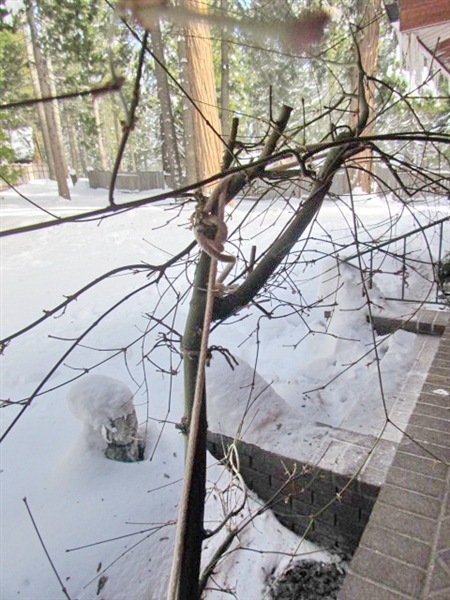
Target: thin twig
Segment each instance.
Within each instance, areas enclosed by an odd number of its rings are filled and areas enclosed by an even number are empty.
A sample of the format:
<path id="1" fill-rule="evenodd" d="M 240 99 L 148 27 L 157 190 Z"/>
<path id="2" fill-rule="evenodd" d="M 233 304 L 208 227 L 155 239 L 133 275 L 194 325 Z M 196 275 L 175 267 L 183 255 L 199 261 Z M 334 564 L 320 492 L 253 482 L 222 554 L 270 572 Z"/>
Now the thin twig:
<path id="1" fill-rule="evenodd" d="M 91 88 L 86 90 L 75 92 L 71 92 L 44 97 L 16 101 L 1 105 L 0 106 L 0 110 L 7 110 L 21 107 L 32 106 L 36 104 L 43 103 L 41 104 L 60 100 L 64 100 L 93 95 L 95 96 L 120 90 L 124 82 L 124 78 L 118 77 L 102 86 L 97 88 Z"/>
<path id="2" fill-rule="evenodd" d="M 109 192 L 109 201 L 110 205 L 115 205 L 114 194 L 116 180 L 123 157 L 130 133 L 134 129 L 136 116 L 136 112 L 139 102 L 141 81 L 146 47 L 149 33 L 145 31 L 139 56 L 131 105 L 128 112 L 127 121 L 123 126 L 123 134 L 116 157 L 111 177 Z"/>
<path id="3" fill-rule="evenodd" d="M 0 340 L 0 354 L 2 354 L 6 346 L 9 342 L 34 328 L 59 312 L 66 309 L 70 303 L 75 301 L 86 292 L 94 287 L 101 282 L 120 273 L 128 271 L 145 271 L 160 270 L 159 268 L 144 264 L 137 264 L 135 265 L 128 265 L 123 267 L 119 267 L 102 275 L 89 283 L 71 295 L 67 296 L 65 300 L 55 307 L 49 310 L 44 310 L 44 315 L 23 328 Z"/>
<path id="4" fill-rule="evenodd" d="M 39 530 L 27 501 L 27 497 L 24 497 L 23 500 L 34 528 L 44 551 L 52 569 L 61 587 L 62 592 L 68 600 L 72 600 L 71 599 L 68 592 L 61 578 L 47 549 Z"/>
<path id="5" fill-rule="evenodd" d="M 209 120 L 205 116 L 198 105 L 199 104 L 198 100 L 194 100 L 192 96 L 188 92 L 171 72 L 160 58 L 146 45 L 146 51 L 151 55 L 153 59 L 163 70 L 167 76 L 180 91 L 183 96 L 189 101 L 193 108 L 204 122 L 206 127 L 210 129 L 215 136 L 219 138 L 225 148 L 227 147 L 226 142 L 219 132 L 215 129 Z M 130 24 L 121 16 L 121 21 L 137 41 L 142 44 L 142 39 Z M 115 6 L 108 0 L 104 0 L 107 5 L 113 10 L 116 10 Z"/>
<path id="6" fill-rule="evenodd" d="M 130 298 L 148 288 L 154 282 L 150 282 L 126 295 L 108 309 L 99 317 L 86 329 L 60 358 L 40 382 L 22 408 L 3 433 L 0 438 L 0 443 L 3 442 L 6 437 L 23 415 L 26 410 L 32 403 L 42 389 L 61 365 L 87 335 L 98 326 L 100 322 Z"/>
<path id="7" fill-rule="evenodd" d="M 176 600 L 182 564 L 185 559 L 184 552 L 184 541 L 187 523 L 189 519 L 189 499 L 196 465 L 195 461 L 201 418 L 205 380 L 205 367 L 208 356 L 208 342 L 214 304 L 216 275 L 217 271 L 217 261 L 212 257 L 210 266 L 205 311 L 204 317 L 197 376 L 192 410 L 189 425 L 189 435 L 186 456 L 185 476 L 183 482 L 183 488 L 180 503 L 176 536 L 174 557 L 172 564 L 168 594 L 168 600 Z"/>
<path id="8" fill-rule="evenodd" d="M 27 202 L 36 208 L 47 214 L 56 220 L 60 220 L 59 216 L 49 211 L 43 207 L 33 201 L 20 192 L 10 181 L 1 174 L 0 173 L 0 177 L 8 186 L 11 189 Z"/>

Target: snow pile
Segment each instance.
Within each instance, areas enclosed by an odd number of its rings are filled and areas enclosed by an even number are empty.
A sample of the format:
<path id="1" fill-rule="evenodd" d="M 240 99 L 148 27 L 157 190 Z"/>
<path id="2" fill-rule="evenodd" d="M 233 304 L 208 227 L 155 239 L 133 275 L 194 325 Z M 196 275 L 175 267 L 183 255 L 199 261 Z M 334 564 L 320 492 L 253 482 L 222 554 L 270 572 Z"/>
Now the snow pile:
<path id="1" fill-rule="evenodd" d="M 95 444 L 95 434 L 104 428 L 108 446 L 104 452 L 109 459 L 130 462 L 143 459 L 144 447 L 142 438 L 138 433 L 138 423 L 131 390 L 123 383 L 113 378 L 97 374 L 85 376 L 70 388 L 67 398 L 72 413 L 84 423 L 84 434 L 87 444 Z"/>
<path id="2" fill-rule="evenodd" d="M 193 241 L 188 219 L 193 208 L 172 205 L 152 205 L 96 222 L 75 223 L 2 239 L 2 326 L 4 336 L 21 329 L 92 280 L 128 264 L 134 267 L 101 281 L 52 318 L 10 342 L 2 357 L 2 399 L 7 401 L 1 411 L 1 426 L 5 430 L 49 372 L 47 383 L 5 439 L 1 449 L 2 574 L 0 596 L 5 599 L 56 600 L 63 594 L 21 500 L 25 495 L 47 549 L 72 599 L 122 600 L 165 599 L 184 464 L 184 439 L 175 426 L 184 414 L 180 357 L 169 346 L 178 347 L 189 304 L 186 291 L 192 283 L 192 257 L 168 271 L 151 287 L 147 272 L 134 268 L 145 263 L 162 264 Z M 259 307 L 251 305 L 213 332 L 210 344 L 228 349 L 239 363 L 233 372 L 217 351 L 207 372 L 208 418 L 211 429 L 242 438 L 278 453 L 313 460 L 333 426 L 375 435 L 385 419 L 378 381 L 379 367 L 388 403 L 394 397 L 415 355 L 413 335 L 402 332 L 377 340 L 378 358 L 373 351 L 375 337 L 367 320 L 367 300 L 357 268 L 321 259 L 330 238 L 344 248 L 353 243 L 344 203 L 325 202 L 306 250 L 293 265 L 288 277 L 275 279 L 276 300 L 265 295 Z M 209 582 L 218 589 L 221 585 L 242 600 L 263 599 L 268 582 L 306 554 L 326 563 L 332 559 L 281 526 L 269 511 L 250 519 L 261 507 L 259 499 L 248 495 L 240 482 L 209 457 L 205 526 L 213 531 L 231 509 L 238 512 L 219 534 L 207 540 L 203 561 L 205 565 L 232 527 L 240 531 Z M 359 218 L 373 238 L 386 235 L 380 223 L 396 217 L 395 236 L 417 225 L 417 220 L 449 214 L 448 204 L 417 208 L 416 214 L 399 219 L 405 206 L 370 196 L 357 206 Z M 90 190 L 82 179 L 72 191 L 71 204 L 58 198 L 55 183 L 42 181 L 21 186 L 21 192 L 53 214 L 61 216 L 92 210 L 108 204 L 105 190 Z M 137 420 L 144 430 L 145 460 L 127 464 L 106 459 L 103 452 L 107 443 L 100 432 L 114 419 L 125 419 L 133 414 L 133 393 Z M 247 257 L 254 243 L 262 254 L 293 212 L 284 201 L 253 206 L 242 239 L 242 251 Z M 6 229 L 52 218 L 7 190 L 1 193 L 3 223 Z M 370 296 L 375 311 L 382 305 L 389 315 L 414 309 L 393 307 L 382 298 L 393 295 L 396 268 L 386 260 L 384 270 L 394 273 L 389 277 L 379 272 Z M 233 222 L 239 223 L 250 207 L 243 202 L 233 208 Z M 66 384 L 83 371 L 91 372 L 72 386 L 66 403 Z M 223 592 L 209 590 L 208 600 L 223 598 Z M 70 353 L 67 346 L 81 338 L 82 342 Z M 131 196 L 117 192 L 118 202 Z M 119 303 L 128 294 L 127 304 Z"/>
<path id="3" fill-rule="evenodd" d="M 346 265 L 341 265 L 338 275 L 336 265 L 327 265 L 318 281 L 318 287 L 332 302 L 331 309 L 314 309 L 306 324 L 297 322 L 294 327 L 290 318 L 269 320 L 259 331 L 259 345 L 239 347 L 234 355 L 238 364 L 233 368 L 221 355 L 215 355 L 207 372 L 208 410 L 209 427 L 212 431 L 239 438 L 267 449 L 306 462 L 316 462 L 322 456 L 332 429 L 337 427 L 352 431 L 378 436 L 385 425 L 385 408 L 390 409 L 404 382 L 398 373 L 408 371 L 415 359 L 416 335 L 402 331 L 382 337 L 375 334 L 368 320 L 369 312 L 358 272 Z M 380 294 L 375 285 L 371 291 L 372 313 L 379 313 Z M 326 291 L 331 277 L 335 281 L 332 293 Z M 379 385 L 380 372 L 383 380 L 383 391 Z M 233 347 L 232 340 L 227 340 L 227 348 Z M 284 347 L 276 342 L 283 339 Z"/>
<path id="4" fill-rule="evenodd" d="M 234 539 L 213 572 L 213 576 L 209 582 L 205 599 L 210 600 L 223 600 L 224 590 L 243 600 L 249 600 L 267 598 L 270 581 L 277 578 L 301 556 L 328 563 L 338 560 L 312 543 L 298 536 L 280 524 L 270 510 L 262 511 L 261 501 L 242 486 L 241 482 L 220 465 L 212 463 L 213 459 L 209 456 L 207 501 L 205 515 L 205 523 L 208 531 L 215 530 L 230 513 L 235 513 L 219 533 L 206 540 L 203 547 L 202 568 L 206 567 L 219 546 L 232 531 L 236 532 Z"/>
<path id="5" fill-rule="evenodd" d="M 243 359 L 238 358 L 239 363 L 232 372 L 230 367 L 221 356 L 212 361 L 211 367 L 207 370 L 208 422 L 210 430 L 234 438 L 242 439 L 286 456 L 297 457 L 302 446 L 311 449 L 314 443 L 319 443 L 323 436 L 323 432 L 305 421 L 300 411 L 294 409 L 276 393 L 275 389 L 248 364 Z"/>
<path id="6" fill-rule="evenodd" d="M 122 382 L 107 376 L 91 374 L 83 377 L 70 388 L 67 397 L 70 409 L 75 416 L 82 421 L 85 427 L 98 430 L 109 425 L 111 421 L 128 416 L 135 413 L 133 401 L 133 395 L 130 389 Z"/>

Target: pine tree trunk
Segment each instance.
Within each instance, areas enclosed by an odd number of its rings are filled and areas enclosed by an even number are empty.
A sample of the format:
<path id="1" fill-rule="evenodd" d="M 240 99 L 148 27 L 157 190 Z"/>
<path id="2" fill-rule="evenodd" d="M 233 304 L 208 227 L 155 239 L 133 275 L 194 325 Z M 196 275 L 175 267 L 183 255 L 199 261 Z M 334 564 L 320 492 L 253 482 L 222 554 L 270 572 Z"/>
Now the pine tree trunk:
<path id="1" fill-rule="evenodd" d="M 220 171 L 223 146 L 221 139 L 221 127 L 217 102 L 213 60 L 210 39 L 209 26 L 205 23 L 192 20 L 185 27 L 185 36 L 187 64 L 190 93 L 197 109 L 193 113 L 197 173 L 198 179 L 204 179 Z M 207 13 L 207 3 L 197 0 L 181 0 L 181 5 L 190 11 L 201 13 Z"/>
<path id="2" fill-rule="evenodd" d="M 112 109 L 114 129 L 114 131 L 115 151 L 117 151 L 120 145 L 122 135 L 120 121 L 117 107 L 115 102 L 113 101 L 112 105 Z"/>
<path id="3" fill-rule="evenodd" d="M 153 51 L 160 62 L 155 61 L 155 71 L 157 86 L 157 91 L 161 109 L 161 130 L 163 161 L 164 170 L 169 173 L 169 184 L 173 189 L 182 184 L 182 178 L 179 153 L 175 130 L 173 114 L 168 80 L 166 71 L 164 70 L 165 64 L 163 45 L 160 27 L 157 20 L 151 32 L 151 36 Z"/>
<path id="4" fill-rule="evenodd" d="M 102 133 L 107 170 L 111 170 L 112 166 L 112 158 L 114 155 L 114 150 L 111 137 L 108 133 L 108 123 L 104 121 L 101 121 L 101 126 L 100 130 Z M 104 111 L 108 117 L 110 116 L 111 106 L 110 98 L 104 97 L 103 96 L 101 105 Z"/>
<path id="5" fill-rule="evenodd" d="M 357 11 L 361 21 L 361 29 L 355 38 L 359 48 L 363 70 L 369 77 L 375 75 L 377 69 L 379 32 L 379 18 L 381 7 L 381 0 L 374 0 L 370 2 L 357 1 Z M 362 168 L 356 171 L 352 179 L 353 186 L 357 186 L 367 193 L 371 192 L 372 150 L 368 148 L 358 155 L 358 165 Z M 350 117 L 349 124 L 351 128 L 355 128 L 359 114 L 359 99 L 358 95 L 359 75 L 358 64 L 355 65 L 352 76 L 352 89 L 355 94 L 352 98 L 350 109 Z M 363 132 L 369 136 L 373 130 L 373 120 L 375 100 L 375 82 L 366 80 L 365 87 L 366 98 L 369 108 L 368 124 Z"/>
<path id="6" fill-rule="evenodd" d="M 60 145 L 63 149 L 64 145 L 63 129 L 62 126 L 60 109 L 58 101 L 54 100 L 51 105 L 53 111 L 54 119 L 55 123 Z M 56 96 L 57 94 L 55 81 L 52 63 L 50 58 L 46 56 L 46 66 L 49 78 L 48 80 L 50 91 L 52 96 Z M 65 177 L 68 178 L 68 171 L 67 164 L 65 164 L 66 170 Z"/>
<path id="7" fill-rule="evenodd" d="M 81 143 L 79 147 L 80 153 L 80 159 L 81 163 L 82 171 L 85 175 L 87 175 L 90 165 L 88 156 L 86 148 L 87 146 L 85 134 L 83 127 L 80 130 Z"/>
<path id="8" fill-rule="evenodd" d="M 56 174 L 53 157 L 47 125 L 44 104 L 38 103 L 37 106 L 40 129 L 42 133 L 46 159 L 49 171 L 49 178 L 52 180 L 56 180 Z M 40 88 L 38 76 L 35 63 L 33 48 L 30 31 L 28 27 L 25 24 L 22 29 L 29 66 L 30 76 L 35 97 L 41 97 L 42 92 Z"/>
<path id="9" fill-rule="evenodd" d="M 165 178 L 168 178 L 168 182 L 170 187 L 174 187 L 173 179 L 170 168 L 170 161 L 167 144 L 165 143 L 163 135 L 163 130 L 164 126 L 163 122 L 164 118 L 162 112 L 161 112 L 159 116 L 160 129 L 162 141 L 161 147 L 162 161 L 162 169 L 165 175 Z"/>
<path id="10" fill-rule="evenodd" d="M 83 172 L 84 175 L 84 170 L 82 170 L 81 163 L 80 152 L 79 150 L 73 117 L 70 111 L 65 111 L 64 114 L 67 124 L 67 128 L 71 160 L 71 165 L 75 170 L 79 178 Z"/>
<path id="11" fill-rule="evenodd" d="M 106 171 L 108 170 L 103 140 L 99 110 L 98 105 L 99 100 L 97 96 L 93 96 L 92 102 L 93 106 L 94 117 L 96 126 L 97 136 L 98 149 L 100 162 L 101 170 Z"/>
<path id="12" fill-rule="evenodd" d="M 58 185 L 58 192 L 61 197 L 70 200 L 70 193 L 66 176 L 67 171 L 67 167 L 64 155 L 64 150 L 61 145 L 51 103 L 44 103 L 44 108 L 48 135 L 55 171 L 56 178 Z M 33 11 L 33 2 L 30 2 L 27 12 L 27 18 L 30 31 L 34 58 L 42 97 L 51 96 L 51 91 L 48 83 L 49 77 L 45 62 L 40 49 L 39 44 L 35 19 Z"/>
<path id="13" fill-rule="evenodd" d="M 130 164 L 131 172 L 136 173 L 137 171 L 136 161 L 135 156 L 135 150 L 133 142 L 130 139 L 128 142 L 128 148 L 130 159 Z"/>
<path id="14" fill-rule="evenodd" d="M 184 147 L 185 175 L 185 184 L 191 184 L 198 181 L 197 172 L 196 157 L 194 139 L 194 121 L 193 115 L 194 109 L 192 104 L 187 96 L 183 94 L 182 101 L 182 117 L 183 125 Z M 188 73 L 186 49 L 186 43 L 184 38 L 181 38 L 178 45 L 178 54 L 180 66 L 180 82 L 187 94 L 191 96 Z"/>
<path id="15" fill-rule="evenodd" d="M 229 43 L 226 37 L 227 33 L 226 29 L 223 34 L 224 36 L 221 42 L 221 114 L 220 112 L 222 133 L 225 140 L 228 140 L 230 132 L 230 118 L 229 107 L 230 103 L 229 101 L 230 97 L 229 92 Z M 220 7 L 223 14 L 226 14 L 228 7 L 228 0 L 221 0 L 221 4 Z"/>

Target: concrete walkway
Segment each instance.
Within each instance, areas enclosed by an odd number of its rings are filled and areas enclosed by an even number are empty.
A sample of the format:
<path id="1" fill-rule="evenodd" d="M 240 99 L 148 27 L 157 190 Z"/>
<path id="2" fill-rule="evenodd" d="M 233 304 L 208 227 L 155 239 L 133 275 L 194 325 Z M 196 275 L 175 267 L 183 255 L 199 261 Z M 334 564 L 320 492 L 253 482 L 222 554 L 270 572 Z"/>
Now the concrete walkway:
<path id="1" fill-rule="evenodd" d="M 416 326 L 419 332 L 443 332 L 431 367 L 379 495 L 339 595 L 339 600 L 450 600 L 450 314 L 442 312 L 423 311 Z"/>

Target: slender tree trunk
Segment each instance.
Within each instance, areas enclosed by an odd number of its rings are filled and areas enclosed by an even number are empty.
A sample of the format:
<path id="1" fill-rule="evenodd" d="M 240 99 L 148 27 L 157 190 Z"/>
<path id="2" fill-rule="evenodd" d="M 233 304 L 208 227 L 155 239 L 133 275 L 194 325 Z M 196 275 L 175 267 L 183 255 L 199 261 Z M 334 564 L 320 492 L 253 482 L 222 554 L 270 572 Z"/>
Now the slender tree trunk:
<path id="1" fill-rule="evenodd" d="M 185 479 L 177 532 L 177 538 L 169 592 L 169 600 L 200 600 L 199 577 L 202 544 L 204 536 L 203 527 L 206 473 L 206 457 L 207 411 L 204 378 L 199 379 L 202 384 L 197 384 L 198 374 L 203 374 L 204 364 L 199 364 L 202 353 L 202 340 L 204 328 L 211 325 L 206 317 L 208 297 L 207 289 L 212 282 L 210 278 L 211 260 L 208 254 L 203 251 L 197 266 L 193 283 L 191 300 L 182 342 L 184 358 L 185 415 L 188 437 L 188 451 Z M 239 173 L 221 181 L 215 190 L 216 200 L 211 208 L 213 215 L 218 213 L 217 199 L 222 193 L 229 194 L 232 187 L 235 191 L 242 189 L 249 179 L 255 179 L 265 168 L 255 167 L 245 174 Z M 272 154 L 287 124 L 292 109 L 285 106 L 259 158 L 264 158 Z M 198 407 L 200 409 L 198 430 L 191 426 Z M 228 169 L 230 161 L 226 153 L 223 164 L 224 172 Z M 197 385 L 201 394 L 201 405 L 196 405 Z"/>
<path id="2" fill-rule="evenodd" d="M 209 29 L 207 23 L 192 20 L 185 27 L 186 52 L 189 84 L 191 96 L 196 105 L 194 113 L 194 126 L 197 173 L 198 178 L 203 179 L 220 172 L 221 159 L 223 150 L 223 145 L 221 139 L 221 128 L 217 103 L 214 69 Z M 196 0 L 181 0 L 181 5 L 192 12 L 207 13 L 207 5 L 204 1 Z"/>
<path id="3" fill-rule="evenodd" d="M 119 119 L 117 107 L 116 106 L 114 101 L 113 103 L 113 110 L 112 108 L 114 127 L 114 133 L 115 137 L 116 151 L 118 150 L 120 143 L 122 135 L 121 132 L 120 120 Z"/>
<path id="4" fill-rule="evenodd" d="M 106 171 L 108 170 L 104 146 L 99 110 L 98 104 L 99 98 L 94 95 L 92 100 L 93 106 L 94 117 L 96 126 L 97 136 L 98 149 L 100 162 L 101 170 Z"/>
<path id="5" fill-rule="evenodd" d="M 187 96 L 183 94 L 182 103 L 182 116 L 184 141 L 185 177 L 185 183 L 190 184 L 198 181 L 196 160 L 195 145 L 194 141 L 195 137 L 194 132 L 194 116 L 193 118 L 194 109 L 192 104 Z M 189 82 L 185 39 L 181 38 L 178 45 L 178 52 L 180 67 L 180 81 L 186 93 L 190 96 L 191 92 Z"/>
<path id="6" fill-rule="evenodd" d="M 61 147 L 64 148 L 64 142 L 63 129 L 61 119 L 61 115 L 59 103 L 56 100 L 51 103 L 59 141 Z M 46 66 L 49 77 L 48 81 L 50 90 L 52 96 L 56 96 L 57 94 L 53 68 L 51 60 L 49 57 L 46 57 Z M 65 176 L 68 177 L 68 171 L 67 164 L 65 164 L 66 170 Z"/>
<path id="7" fill-rule="evenodd" d="M 103 114 L 107 114 L 108 120 L 104 119 L 100 121 L 100 130 L 102 135 L 104 150 L 105 159 L 107 170 L 112 170 L 112 158 L 114 155 L 114 150 L 111 137 L 109 134 L 109 120 L 111 108 L 111 98 L 104 97 L 101 101 L 101 105 L 99 103 L 99 108 L 101 106 L 103 110 Z M 132 161 L 130 158 L 130 164 Z"/>
<path id="8" fill-rule="evenodd" d="M 164 117 L 161 111 L 159 116 L 160 128 L 162 140 L 161 148 L 162 160 L 162 168 L 166 178 L 168 176 L 168 182 L 170 187 L 174 187 L 173 179 L 170 168 L 170 160 L 167 145 L 164 141 L 163 136 L 163 126 L 164 128 L 163 121 Z"/>
<path id="9" fill-rule="evenodd" d="M 35 151 L 35 161 L 41 165 L 44 161 L 45 163 L 44 158 L 42 154 L 41 147 L 38 137 L 35 131 L 33 131 L 33 144 Z"/>
<path id="10" fill-rule="evenodd" d="M 196 156 L 197 177 L 202 179 L 219 172 L 221 167 L 222 144 L 217 135 L 221 132 L 219 115 L 217 105 L 212 54 L 207 25 L 191 22 L 185 28 L 187 71 L 189 86 L 189 91 L 198 109 L 194 113 L 194 136 Z M 188 493 L 185 529 L 181 542 L 183 548 L 179 574 L 176 583 L 176 600 L 199 600 L 199 578 L 201 558 L 201 548 L 204 536 L 203 532 L 206 477 L 206 432 L 207 428 L 205 392 L 203 388 L 199 430 L 194 435 L 195 446 L 193 462 L 195 466 L 195 475 Z M 202 322 L 205 309 L 204 302 L 207 294 L 193 294 L 183 344 L 185 351 L 185 361 L 197 363 L 198 359 L 190 349 L 197 346 L 201 339 L 201 328 L 193 330 L 191 326 L 198 319 Z M 185 365 L 185 385 L 186 419 L 189 424 L 193 399 L 191 395 L 195 387 L 195 380 L 199 365 L 190 363 L 190 366 Z M 209 256 L 202 252 L 200 264 L 196 272 L 194 290 L 205 290 L 207 286 L 210 261 Z M 193 0 L 182 0 L 181 4 L 190 10 L 201 12 L 206 12 L 206 4 Z"/>
<path id="11" fill-rule="evenodd" d="M 370 2 L 357 1 L 357 12 L 360 16 L 361 28 L 356 37 L 363 70 L 369 77 L 375 75 L 377 69 L 379 32 L 379 17 L 381 9 L 381 0 L 374 0 Z M 359 186 L 366 194 L 371 192 L 372 152 L 371 148 L 366 148 L 358 157 L 358 165 L 362 168 L 356 171 L 352 180 L 353 186 Z M 356 63 L 352 75 L 352 87 L 354 95 L 351 100 L 349 126 L 354 129 L 358 120 L 360 99 L 358 94 L 359 80 L 359 67 Z M 367 136 L 373 132 L 373 120 L 375 100 L 375 85 L 373 81 L 366 79 L 365 86 L 366 99 L 369 107 L 369 114 L 368 123 L 364 131 Z"/>
<path id="12" fill-rule="evenodd" d="M 67 124 L 67 128 L 72 167 L 74 168 L 79 177 L 82 173 L 80 154 L 79 150 L 73 117 L 71 114 L 70 109 L 66 112 L 64 114 Z"/>
<path id="13" fill-rule="evenodd" d="M 221 45 L 221 114 L 220 112 L 222 133 L 225 140 L 228 140 L 230 132 L 230 117 L 229 108 L 230 104 L 229 83 L 229 43 L 225 36 L 227 36 L 227 30 L 224 30 Z M 221 4 L 220 7 L 223 14 L 226 14 L 228 7 L 228 0 L 221 0 Z"/>
<path id="14" fill-rule="evenodd" d="M 56 180 L 56 173 L 48 130 L 45 112 L 43 104 L 39 103 L 37 105 L 38 116 L 44 144 L 44 148 L 49 171 L 49 178 L 52 180 Z M 33 46 L 30 31 L 28 27 L 25 24 L 22 29 L 29 66 L 30 74 L 33 90 L 35 97 L 40 97 L 42 92 L 39 84 L 39 80 L 34 57 Z"/>
<path id="15" fill-rule="evenodd" d="M 67 171 L 67 167 L 64 155 L 64 150 L 61 145 L 51 103 L 45 103 L 44 108 L 50 147 L 52 152 L 59 195 L 64 198 L 70 200 L 70 193 L 66 176 Z M 33 11 L 34 3 L 31 2 L 27 10 L 27 18 L 30 31 L 34 58 L 39 81 L 39 85 L 42 96 L 51 96 L 51 91 L 48 83 L 49 77 L 45 62 L 40 49 L 35 19 Z"/>
<path id="16" fill-rule="evenodd" d="M 194 458 L 195 472 L 189 493 L 185 529 L 185 536 L 183 540 L 183 558 L 181 562 L 176 596 L 176 600 L 199 600 L 198 586 L 200 574 L 201 560 L 201 550 L 204 539 L 204 508 L 206 497 L 206 448 L 207 430 L 206 399 L 205 389 L 203 386 L 199 428 L 195 442 L 195 454 Z M 184 377 L 185 415 L 186 423 L 190 423 L 192 412 L 197 378 L 200 367 L 204 369 L 204 365 L 199 365 L 200 350 L 207 296 L 208 279 L 211 260 L 207 254 L 202 252 L 195 274 L 192 297 L 189 308 L 189 312 L 183 337 L 184 359 Z"/>
<path id="17" fill-rule="evenodd" d="M 182 184 L 182 178 L 178 145 L 176 135 L 168 80 L 166 71 L 164 70 L 165 64 L 165 60 L 160 26 L 157 20 L 151 32 L 151 36 L 153 51 L 160 62 L 155 61 L 155 72 L 157 84 L 157 91 L 161 109 L 161 133 L 164 170 L 169 173 L 169 184 L 173 189 Z"/>
<path id="18" fill-rule="evenodd" d="M 79 147 L 80 151 L 80 158 L 82 170 L 86 176 L 90 167 L 89 159 L 86 148 L 87 147 L 85 133 L 82 127 L 80 130 L 81 143 Z"/>
<path id="19" fill-rule="evenodd" d="M 131 140 L 129 140 L 128 145 L 129 154 L 130 158 L 130 167 L 132 172 L 135 173 L 137 172 L 136 160 L 135 155 L 135 150 L 134 145 Z"/>

